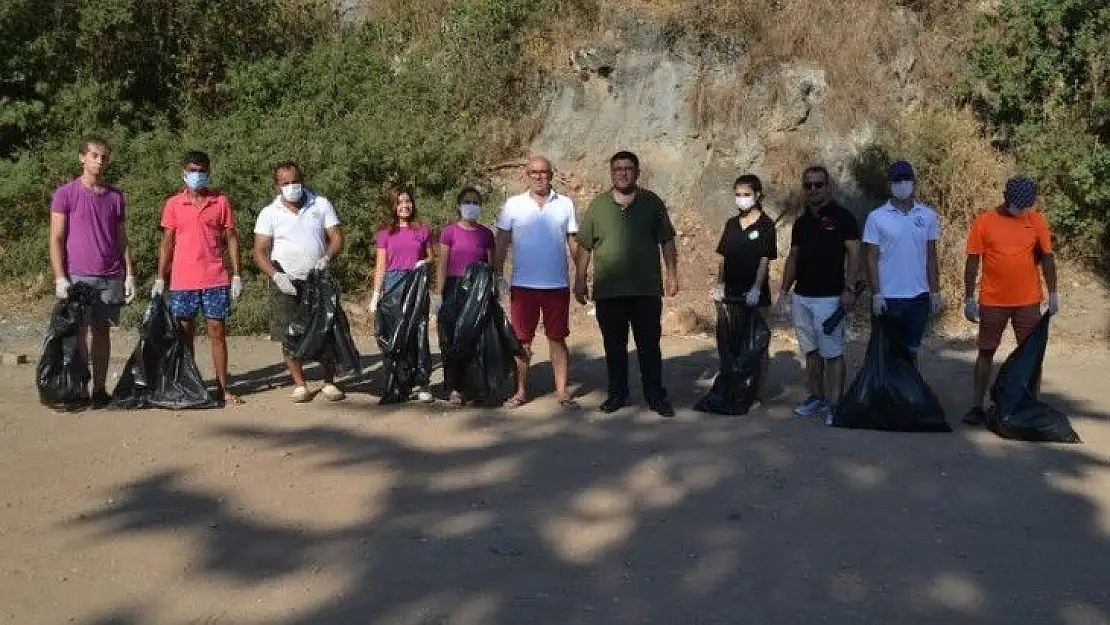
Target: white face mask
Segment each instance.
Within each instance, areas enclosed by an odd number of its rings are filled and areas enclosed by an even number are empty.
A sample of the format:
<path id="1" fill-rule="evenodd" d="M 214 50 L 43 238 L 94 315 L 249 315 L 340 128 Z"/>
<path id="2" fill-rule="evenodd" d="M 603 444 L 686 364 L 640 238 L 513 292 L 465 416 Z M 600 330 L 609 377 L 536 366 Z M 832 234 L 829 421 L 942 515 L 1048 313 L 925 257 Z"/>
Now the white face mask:
<path id="1" fill-rule="evenodd" d="M 463 219 L 474 221 L 477 220 L 481 212 L 481 205 L 474 203 L 464 203 L 459 206 L 460 213 Z"/>
<path id="2" fill-rule="evenodd" d="M 738 209 L 743 212 L 749 212 L 756 204 L 756 198 L 753 196 L 740 196 L 733 198 Z"/>
<path id="3" fill-rule="evenodd" d="M 281 188 L 281 196 L 286 202 L 295 203 L 300 201 L 303 195 L 303 185 L 298 183 L 294 183 L 290 184 L 284 185 Z"/>
<path id="4" fill-rule="evenodd" d="M 891 192 L 894 197 L 899 200 L 904 200 L 909 198 L 914 192 L 914 181 L 899 181 L 891 184 Z"/>

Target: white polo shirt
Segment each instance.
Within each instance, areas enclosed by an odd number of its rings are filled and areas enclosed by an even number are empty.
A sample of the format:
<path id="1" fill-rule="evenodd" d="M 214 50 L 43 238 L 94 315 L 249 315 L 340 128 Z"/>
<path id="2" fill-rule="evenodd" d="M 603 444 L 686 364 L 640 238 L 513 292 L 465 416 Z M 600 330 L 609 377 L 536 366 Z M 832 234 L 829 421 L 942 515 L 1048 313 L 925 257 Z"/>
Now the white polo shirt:
<path id="1" fill-rule="evenodd" d="M 929 241 L 936 241 L 940 235 L 939 222 L 936 213 L 927 205 L 915 202 L 912 209 L 906 214 L 889 202 L 875 209 L 867 216 L 862 242 L 877 246 L 879 251 L 878 268 L 881 295 L 887 298 L 911 298 L 930 291 L 927 273 L 927 245 Z"/>
<path id="2" fill-rule="evenodd" d="M 496 225 L 499 230 L 512 233 L 513 254 L 511 284 L 515 287 L 542 289 L 558 289 L 569 288 L 567 236 L 578 232 L 574 203 L 570 198 L 552 191 L 544 204 L 540 205 L 527 193 L 511 197 L 502 206 Z"/>
<path id="3" fill-rule="evenodd" d="M 260 211 L 253 233 L 273 238 L 270 259 L 279 263 L 286 274 L 295 279 L 305 279 L 315 263 L 327 250 L 326 230 L 339 225 L 339 220 L 333 206 L 327 198 L 306 191 L 301 209 L 295 212 L 286 207 L 280 196 Z"/>

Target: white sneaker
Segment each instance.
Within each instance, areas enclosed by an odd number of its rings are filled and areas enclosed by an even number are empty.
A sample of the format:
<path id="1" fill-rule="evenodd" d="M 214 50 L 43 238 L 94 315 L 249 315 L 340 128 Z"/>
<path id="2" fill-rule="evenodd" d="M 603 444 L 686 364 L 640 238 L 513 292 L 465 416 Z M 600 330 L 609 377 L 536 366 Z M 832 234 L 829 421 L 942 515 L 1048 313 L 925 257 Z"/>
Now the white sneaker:
<path id="1" fill-rule="evenodd" d="M 294 403 L 304 403 L 311 400 L 311 396 L 306 386 L 301 385 L 294 388 L 291 398 Z"/>
<path id="2" fill-rule="evenodd" d="M 345 393 L 334 384 L 328 383 L 322 387 L 321 392 L 328 401 L 340 401 L 345 399 Z"/>
<path id="3" fill-rule="evenodd" d="M 416 393 L 416 397 L 417 401 L 424 403 L 430 403 L 434 401 L 433 395 L 425 388 L 419 388 Z"/>

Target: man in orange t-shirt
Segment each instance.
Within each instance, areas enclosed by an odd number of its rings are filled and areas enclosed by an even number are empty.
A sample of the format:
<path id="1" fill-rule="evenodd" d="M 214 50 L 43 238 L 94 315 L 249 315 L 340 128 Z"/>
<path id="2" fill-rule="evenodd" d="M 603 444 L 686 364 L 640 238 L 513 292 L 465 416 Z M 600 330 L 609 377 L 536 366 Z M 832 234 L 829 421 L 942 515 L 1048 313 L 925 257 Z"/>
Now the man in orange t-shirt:
<path id="1" fill-rule="evenodd" d="M 198 312 L 204 316 L 220 395 L 224 403 L 239 404 L 241 400 L 229 392 L 228 355 L 225 331 L 231 300 L 241 297 L 243 285 L 240 275 L 240 253 L 231 203 L 226 196 L 209 189 L 210 158 L 203 152 L 190 151 L 183 160 L 183 177 L 185 188 L 168 198 L 164 206 L 161 221 L 163 232 L 156 278 L 151 297 L 164 296 L 166 276 L 170 279 L 169 307 L 192 351 Z M 224 262 L 225 251 L 231 264 L 230 276 Z"/>
<path id="2" fill-rule="evenodd" d="M 1041 318 L 1042 289 L 1037 270 L 1039 264 L 1048 292 L 1048 313 L 1055 316 L 1059 309 L 1056 270 L 1052 253 L 1051 234 L 1043 216 L 1032 208 L 1036 201 L 1036 184 L 1027 177 L 1015 177 L 1006 183 L 1003 205 L 983 212 L 973 222 L 967 239 L 965 275 L 965 316 L 969 321 L 979 323 L 978 356 L 974 370 L 973 396 L 972 407 L 963 419 L 965 424 L 980 425 L 984 418 L 983 401 L 991 375 L 993 358 L 1007 324 L 1012 325 L 1016 339 L 1020 344 L 1031 332 Z M 976 301 L 976 283 L 981 265 L 983 273 Z"/>

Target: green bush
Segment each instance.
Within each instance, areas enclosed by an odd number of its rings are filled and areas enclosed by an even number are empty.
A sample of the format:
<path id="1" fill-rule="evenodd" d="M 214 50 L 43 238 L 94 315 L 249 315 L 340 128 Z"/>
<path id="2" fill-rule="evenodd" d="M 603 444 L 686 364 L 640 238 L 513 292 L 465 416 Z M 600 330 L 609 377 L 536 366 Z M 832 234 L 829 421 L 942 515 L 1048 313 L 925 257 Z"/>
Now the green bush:
<path id="1" fill-rule="evenodd" d="M 1106 0 L 1001 0 L 996 12 L 979 18 L 976 31 L 980 41 L 972 54 L 976 73 L 986 89 L 976 104 L 999 130 L 1004 145 L 1013 148 L 1022 166 L 1042 183 L 1048 216 L 1056 232 L 1058 245 L 1062 251 L 1095 264 L 1108 260 L 1107 230 L 1110 208 L 1110 6 Z"/>

